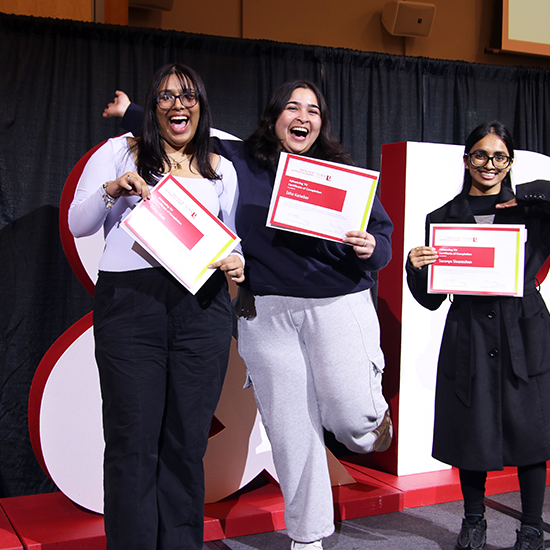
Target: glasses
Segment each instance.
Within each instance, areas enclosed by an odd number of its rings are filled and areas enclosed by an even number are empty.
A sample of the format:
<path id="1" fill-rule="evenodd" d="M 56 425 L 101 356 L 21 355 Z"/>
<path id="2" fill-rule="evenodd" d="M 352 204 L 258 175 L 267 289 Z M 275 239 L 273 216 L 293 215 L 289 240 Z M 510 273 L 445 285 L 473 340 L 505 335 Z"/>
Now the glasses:
<path id="1" fill-rule="evenodd" d="M 172 108 L 175 104 L 177 99 L 179 99 L 181 104 L 185 107 L 189 108 L 193 107 L 198 103 L 199 97 L 199 93 L 193 90 L 183 90 L 180 94 L 176 95 L 171 93 L 163 93 L 156 96 L 156 101 L 159 107 L 164 110 L 168 110 Z"/>
<path id="2" fill-rule="evenodd" d="M 498 170 L 502 170 L 507 168 L 512 162 L 512 158 L 506 155 L 502 154 L 497 154 L 491 157 L 482 151 L 475 151 L 472 153 L 466 153 L 464 157 L 468 157 L 471 165 L 478 168 L 483 167 L 487 165 L 489 161 L 492 161 L 493 166 Z"/>

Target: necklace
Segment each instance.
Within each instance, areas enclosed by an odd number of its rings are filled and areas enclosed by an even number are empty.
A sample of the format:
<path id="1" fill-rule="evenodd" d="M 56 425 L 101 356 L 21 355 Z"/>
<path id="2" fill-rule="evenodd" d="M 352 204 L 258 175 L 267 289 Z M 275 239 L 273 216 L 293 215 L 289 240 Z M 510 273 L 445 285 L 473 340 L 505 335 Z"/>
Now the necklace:
<path id="1" fill-rule="evenodd" d="M 168 156 L 171 165 L 177 170 L 182 170 L 182 163 L 186 160 L 188 160 L 187 157 L 183 157 L 178 161 L 169 156 Z"/>

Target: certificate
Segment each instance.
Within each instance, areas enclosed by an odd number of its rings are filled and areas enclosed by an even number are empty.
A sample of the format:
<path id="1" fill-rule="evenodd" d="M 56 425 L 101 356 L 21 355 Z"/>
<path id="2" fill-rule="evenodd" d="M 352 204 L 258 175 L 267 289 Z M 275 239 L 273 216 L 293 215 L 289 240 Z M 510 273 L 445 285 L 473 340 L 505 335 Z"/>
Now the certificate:
<path id="1" fill-rule="evenodd" d="M 364 169 L 285 153 L 281 153 L 279 162 L 266 225 L 271 227 L 341 242 L 349 230 L 366 230 L 375 195 L 380 173 Z"/>
<path id="2" fill-rule="evenodd" d="M 210 264 L 229 255 L 240 240 L 237 236 L 195 198 L 172 175 L 167 175 L 153 189 L 149 200 L 141 201 L 122 222 L 122 227 L 182 284 L 194 295 L 216 270 L 207 268 Z"/>
<path id="3" fill-rule="evenodd" d="M 484 295 L 523 296 L 525 242 L 527 237 L 525 225 L 430 224 L 429 244 L 437 250 L 438 258 L 436 262 L 428 266 L 428 293 L 437 293 Z"/>

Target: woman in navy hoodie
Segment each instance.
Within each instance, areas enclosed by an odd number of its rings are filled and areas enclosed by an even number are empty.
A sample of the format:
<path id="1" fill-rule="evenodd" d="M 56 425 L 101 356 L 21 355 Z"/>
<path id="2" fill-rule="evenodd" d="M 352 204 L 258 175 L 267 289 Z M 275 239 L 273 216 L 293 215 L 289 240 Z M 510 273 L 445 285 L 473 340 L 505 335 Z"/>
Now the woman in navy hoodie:
<path id="1" fill-rule="evenodd" d="M 246 283 L 240 287 L 237 307 L 240 354 L 245 362 L 261 416 L 272 445 L 274 460 L 285 501 L 285 523 L 294 548 L 322 548 L 321 539 L 334 532 L 332 494 L 323 435 L 323 427 L 334 433 L 337 439 L 354 452 L 364 453 L 388 449 L 392 432 L 388 406 L 382 394 L 383 355 L 379 343 L 379 325 L 370 290 L 374 283 L 372 274 L 386 266 L 391 257 L 390 237 L 393 225 L 377 199 L 366 231 L 349 230 L 344 244 L 265 227 L 280 151 L 348 164 L 352 160 L 331 133 L 326 102 L 316 86 L 304 80 L 284 83 L 273 95 L 254 134 L 243 143 L 226 141 L 220 143 L 220 152 L 232 161 L 238 173 L 240 196 L 236 217 L 237 231 L 242 240 L 246 263 Z"/>

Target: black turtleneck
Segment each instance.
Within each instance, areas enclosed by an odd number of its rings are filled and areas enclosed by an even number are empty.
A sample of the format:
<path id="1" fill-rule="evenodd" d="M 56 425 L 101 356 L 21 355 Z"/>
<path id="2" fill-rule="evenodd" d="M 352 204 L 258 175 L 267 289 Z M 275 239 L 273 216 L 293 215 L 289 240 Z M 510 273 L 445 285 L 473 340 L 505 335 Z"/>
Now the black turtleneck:
<path id="1" fill-rule="evenodd" d="M 495 207 L 499 199 L 499 193 L 494 195 L 468 195 L 467 198 L 470 209 L 477 223 L 488 224 L 494 223 L 493 222 L 496 211 Z"/>

